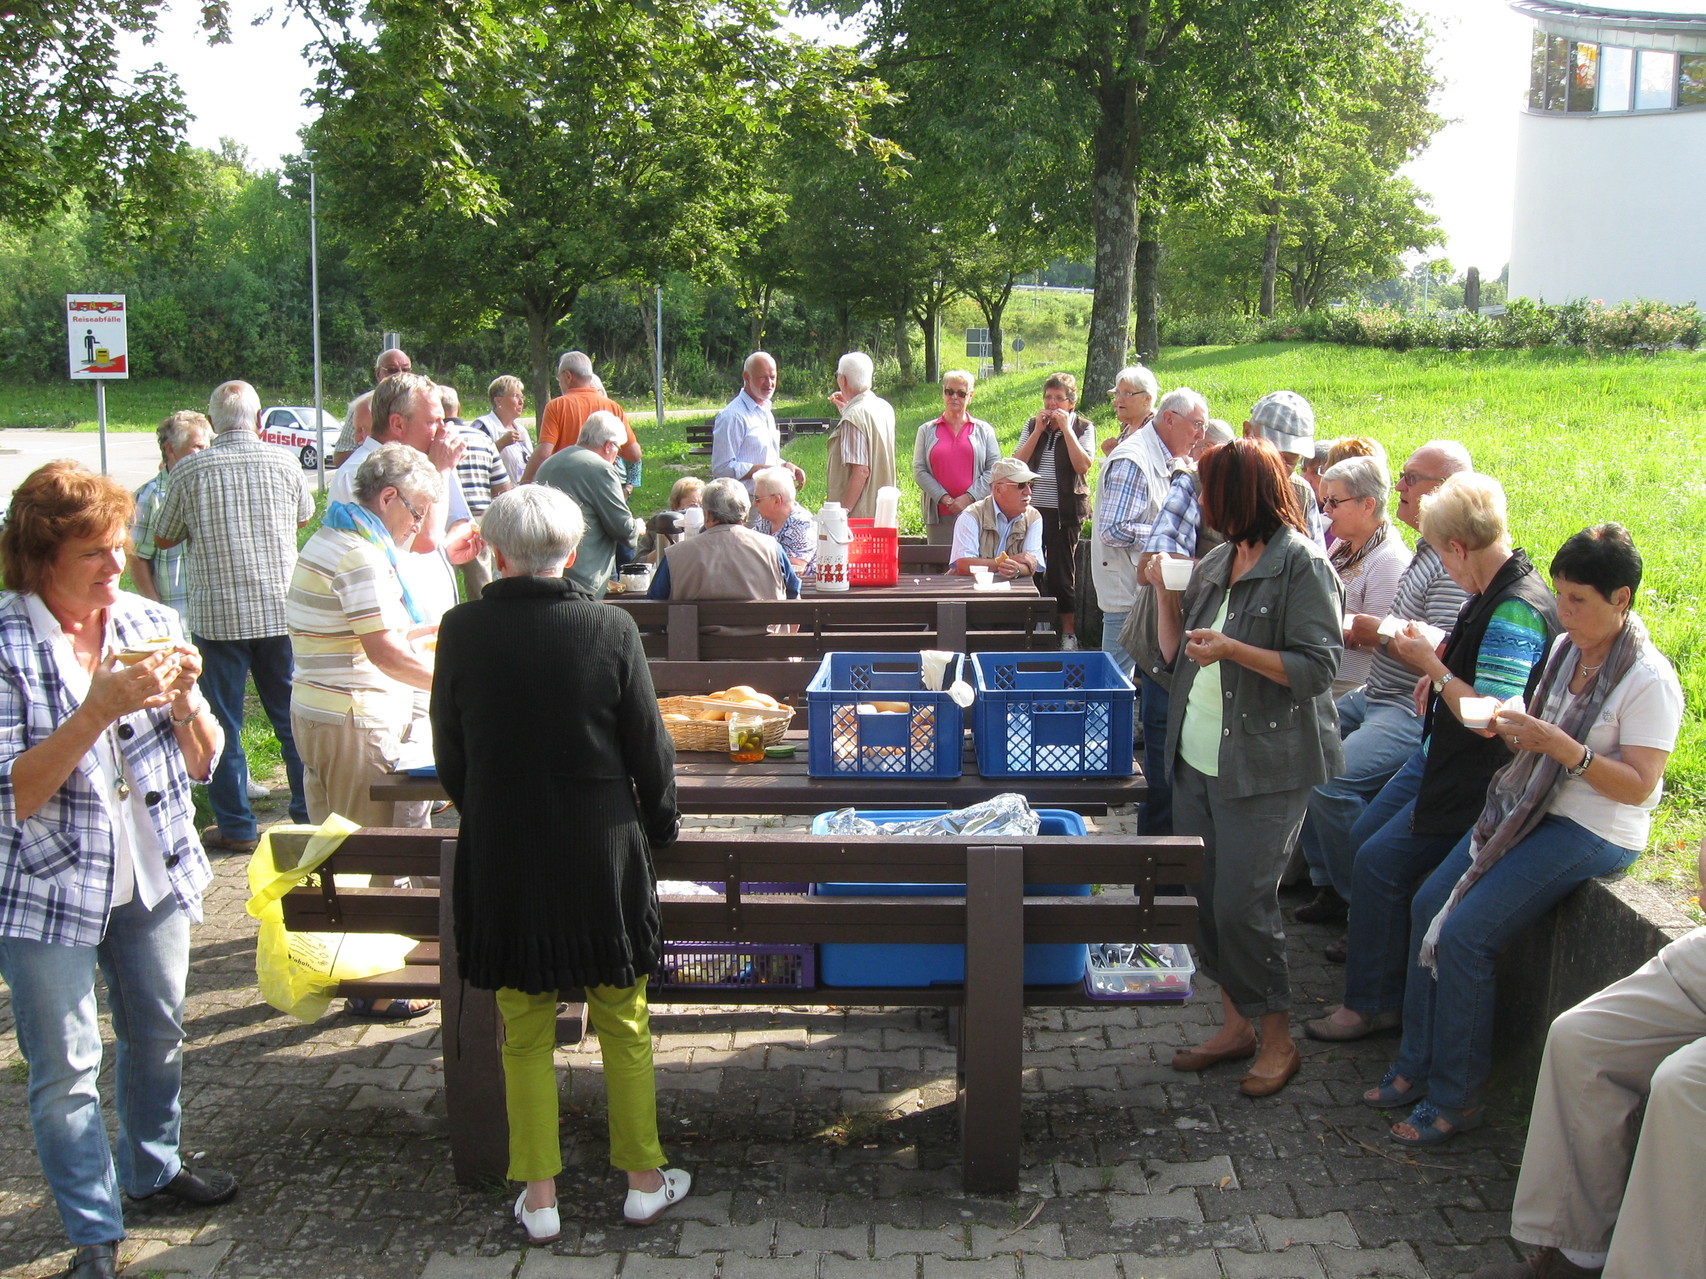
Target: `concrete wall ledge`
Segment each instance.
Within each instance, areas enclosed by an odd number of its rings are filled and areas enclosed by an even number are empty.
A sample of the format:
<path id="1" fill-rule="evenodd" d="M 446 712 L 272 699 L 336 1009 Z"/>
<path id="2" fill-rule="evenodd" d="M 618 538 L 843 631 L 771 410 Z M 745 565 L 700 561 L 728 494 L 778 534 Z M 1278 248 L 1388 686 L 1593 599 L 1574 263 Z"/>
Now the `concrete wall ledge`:
<path id="1" fill-rule="evenodd" d="M 1528 1094 L 1538 1073 L 1548 1027 L 1559 1013 L 1640 968 L 1664 946 L 1696 927 L 1688 917 L 1653 888 L 1620 874 L 1587 882 L 1516 939 L 1498 959 L 1494 1059 L 1496 1064 L 1494 1084 Z"/>

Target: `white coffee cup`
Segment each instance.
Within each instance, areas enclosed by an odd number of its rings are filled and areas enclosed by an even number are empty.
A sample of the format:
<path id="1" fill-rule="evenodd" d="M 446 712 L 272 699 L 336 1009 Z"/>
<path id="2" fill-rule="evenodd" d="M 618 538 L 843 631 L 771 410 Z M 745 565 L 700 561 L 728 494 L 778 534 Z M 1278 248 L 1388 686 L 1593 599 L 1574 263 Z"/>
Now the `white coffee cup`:
<path id="1" fill-rule="evenodd" d="M 1466 726 L 1473 729 L 1484 730 L 1489 728 L 1494 717 L 1500 709 L 1500 702 L 1496 698 L 1476 696 L 1461 698 L 1459 705 L 1462 721 Z"/>
<path id="2" fill-rule="evenodd" d="M 1161 560 L 1161 570 L 1164 587 L 1171 591 L 1182 591 L 1187 588 L 1194 570 L 1194 560 L 1166 557 Z"/>

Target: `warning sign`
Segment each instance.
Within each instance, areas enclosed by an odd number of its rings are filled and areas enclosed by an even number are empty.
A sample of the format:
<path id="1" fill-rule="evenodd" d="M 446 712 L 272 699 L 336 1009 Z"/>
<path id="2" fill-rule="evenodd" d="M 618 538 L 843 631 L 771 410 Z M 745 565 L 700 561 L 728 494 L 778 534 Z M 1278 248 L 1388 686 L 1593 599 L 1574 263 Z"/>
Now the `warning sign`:
<path id="1" fill-rule="evenodd" d="M 100 380 L 129 378 L 125 295 L 73 295 L 66 296 L 69 346 L 69 376 L 75 380 Z"/>

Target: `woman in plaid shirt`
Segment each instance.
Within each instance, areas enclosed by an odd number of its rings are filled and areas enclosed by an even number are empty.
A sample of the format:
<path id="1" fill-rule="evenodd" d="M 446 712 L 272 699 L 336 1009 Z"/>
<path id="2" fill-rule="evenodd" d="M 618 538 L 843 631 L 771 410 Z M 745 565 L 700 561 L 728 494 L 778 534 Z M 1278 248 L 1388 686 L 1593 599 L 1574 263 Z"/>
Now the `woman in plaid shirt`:
<path id="1" fill-rule="evenodd" d="M 78 1279 L 112 1276 L 124 1230 L 119 1192 L 139 1201 L 160 1193 L 195 1204 L 221 1203 L 237 1190 L 232 1176 L 209 1168 L 190 1170 L 179 1154 L 182 1015 L 191 923 L 201 919 L 201 894 L 212 875 L 193 823 L 190 782 L 208 779 L 223 740 L 198 686 L 201 654 L 185 641 L 175 611 L 119 589 L 134 501 L 124 487 L 69 460 L 38 469 L 16 492 L 0 544 L 6 590 L 0 597 L 0 973 L 10 990 L 19 1046 L 30 1068 L 29 1099 L 37 1152 L 76 1255 L 68 1275 Z M 97 966 L 106 980 L 120 1076 L 117 1161 L 109 1147 L 96 1086 L 102 1050 L 95 995 Z"/>

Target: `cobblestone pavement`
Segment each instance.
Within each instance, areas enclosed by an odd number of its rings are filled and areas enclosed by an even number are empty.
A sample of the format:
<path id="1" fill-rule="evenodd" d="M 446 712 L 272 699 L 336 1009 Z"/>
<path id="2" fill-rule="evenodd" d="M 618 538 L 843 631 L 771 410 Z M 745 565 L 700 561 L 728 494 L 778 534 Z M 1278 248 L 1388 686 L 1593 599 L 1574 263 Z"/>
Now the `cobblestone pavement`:
<path id="1" fill-rule="evenodd" d="M 562 1049 L 565 1106 L 562 1240 L 530 1250 L 509 1215 L 513 1190 L 458 1187 L 449 1169 L 436 1012 L 420 1022 L 379 1026 L 334 1015 L 304 1027 L 258 1001 L 241 857 L 221 859 L 193 947 L 185 1076 L 185 1153 L 236 1173 L 244 1187 L 236 1200 L 213 1210 L 131 1207 L 126 1274 L 329 1279 L 1010 1279 L 1321 1279 L 1379 1276 L 1443 1279 L 1515 1255 L 1505 1232 L 1524 1115 L 1510 1115 L 1412 1163 L 1384 1138 L 1382 1115 L 1357 1103 L 1396 1045 L 1391 1035 L 1343 1047 L 1299 1039 L 1305 1067 L 1288 1089 L 1259 1102 L 1239 1095 L 1236 1063 L 1188 1076 L 1167 1066 L 1174 1048 L 1205 1036 L 1217 998 L 1205 982 L 1184 1008 L 1039 1009 L 1028 1015 L 1022 1189 L 1011 1197 L 970 1197 L 959 1190 L 952 1054 L 941 1011 L 741 1008 L 655 1014 L 660 1121 L 670 1158 L 694 1172 L 694 1193 L 651 1228 L 620 1225 L 621 1175 L 608 1169 L 596 1043 Z M 34 1156 L 8 997 L 0 989 L 0 1273 L 33 1279 L 62 1271 L 70 1255 Z M 1290 943 L 1300 1019 L 1336 997 L 1341 971 L 1319 960 L 1329 930 L 1298 926 Z M 1114 815 L 1103 827 L 1131 829 L 1131 817 Z"/>

